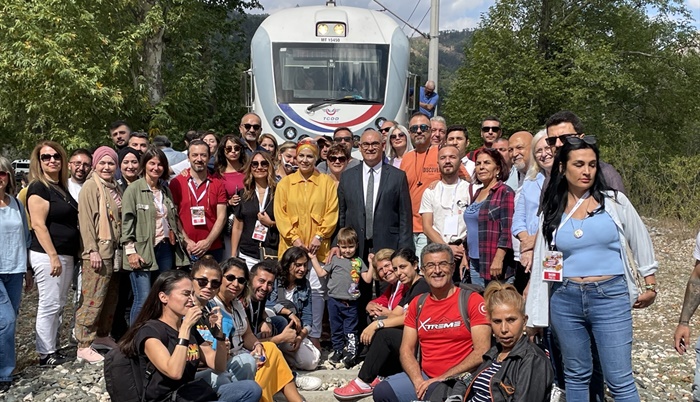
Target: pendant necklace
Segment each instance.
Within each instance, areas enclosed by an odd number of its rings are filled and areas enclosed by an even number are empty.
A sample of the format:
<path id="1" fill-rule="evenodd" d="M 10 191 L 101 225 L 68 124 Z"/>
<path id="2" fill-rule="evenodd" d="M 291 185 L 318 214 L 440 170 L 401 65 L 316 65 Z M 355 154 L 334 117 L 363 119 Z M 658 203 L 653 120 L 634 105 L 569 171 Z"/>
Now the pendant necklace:
<path id="1" fill-rule="evenodd" d="M 573 219 L 570 220 L 573 231 L 573 234 L 576 239 L 580 239 L 584 234 L 582 228 L 585 221 L 585 217 L 584 220 L 581 221 L 581 225 L 577 230 L 574 226 L 573 223 Z"/>

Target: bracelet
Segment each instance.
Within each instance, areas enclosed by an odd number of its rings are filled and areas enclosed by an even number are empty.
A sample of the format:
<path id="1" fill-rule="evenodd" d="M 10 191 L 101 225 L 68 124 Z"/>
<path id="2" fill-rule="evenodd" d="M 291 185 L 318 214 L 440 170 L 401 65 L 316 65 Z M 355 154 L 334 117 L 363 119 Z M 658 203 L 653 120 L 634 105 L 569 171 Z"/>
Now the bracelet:
<path id="1" fill-rule="evenodd" d="M 321 242 L 323 242 L 324 238 L 320 235 L 316 234 L 318 235 L 313 236 Z"/>
<path id="2" fill-rule="evenodd" d="M 176 346 L 183 346 L 188 347 L 190 342 L 189 339 L 181 338 L 179 338 Z"/>
<path id="3" fill-rule="evenodd" d="M 689 321 L 681 320 L 679 321 L 679 325 L 689 326 Z"/>
<path id="4" fill-rule="evenodd" d="M 650 291 L 649 290 L 655 293 L 658 293 L 656 287 L 656 283 L 649 283 L 651 284 L 646 284 L 644 287 L 646 291 Z"/>
<path id="5" fill-rule="evenodd" d="M 262 345 L 262 343 L 258 341 L 256 341 L 253 345 L 253 349 L 258 345 Z"/>

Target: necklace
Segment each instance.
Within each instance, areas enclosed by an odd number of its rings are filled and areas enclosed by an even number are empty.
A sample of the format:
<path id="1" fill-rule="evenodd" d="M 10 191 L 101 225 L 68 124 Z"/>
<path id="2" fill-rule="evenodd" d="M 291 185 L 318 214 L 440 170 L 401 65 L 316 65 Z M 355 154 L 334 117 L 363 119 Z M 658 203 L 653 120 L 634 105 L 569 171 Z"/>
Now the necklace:
<path id="1" fill-rule="evenodd" d="M 573 228 L 573 234 L 576 239 L 581 239 L 579 238 L 583 237 L 584 233 L 582 229 L 583 225 L 585 221 L 585 217 L 581 222 L 581 224 L 579 228 L 577 229 L 575 228 L 573 223 L 573 219 L 570 219 L 572 230 Z"/>
<path id="2" fill-rule="evenodd" d="M 423 163 L 420 165 L 420 169 L 417 162 L 418 158 L 418 153 L 416 150 L 416 159 L 414 167 L 414 172 L 418 180 L 417 183 L 418 188 L 419 187 L 423 185 L 422 180 L 421 182 L 424 167 L 428 154 L 430 150 L 430 146 L 426 151 L 423 159 Z"/>

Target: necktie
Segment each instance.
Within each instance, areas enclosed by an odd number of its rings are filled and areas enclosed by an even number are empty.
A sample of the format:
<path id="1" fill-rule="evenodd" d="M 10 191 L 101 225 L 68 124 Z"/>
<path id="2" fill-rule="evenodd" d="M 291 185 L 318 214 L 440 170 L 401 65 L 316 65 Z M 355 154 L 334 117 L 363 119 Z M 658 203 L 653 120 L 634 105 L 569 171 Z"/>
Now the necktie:
<path id="1" fill-rule="evenodd" d="M 373 233 L 373 228 L 374 188 L 374 171 L 371 167 L 369 171 L 369 176 L 367 184 L 367 191 L 365 208 L 366 218 L 366 222 L 365 229 L 366 239 L 372 239 Z"/>

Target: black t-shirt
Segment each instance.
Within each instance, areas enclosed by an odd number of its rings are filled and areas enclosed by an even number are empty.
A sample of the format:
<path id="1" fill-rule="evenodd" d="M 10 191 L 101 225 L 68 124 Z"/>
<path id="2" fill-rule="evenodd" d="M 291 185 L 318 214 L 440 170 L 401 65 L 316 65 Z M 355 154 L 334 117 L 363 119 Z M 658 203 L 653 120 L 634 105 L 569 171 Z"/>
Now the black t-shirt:
<path id="1" fill-rule="evenodd" d="M 29 186 L 27 192 L 27 200 L 34 195 L 39 197 L 49 202 L 49 210 L 46 219 L 46 224 L 56 252 L 60 255 L 77 256 L 80 249 L 80 233 L 78 227 L 78 204 L 73 198 L 67 190 L 63 189 L 63 194 L 52 185 L 47 186 L 40 182 L 34 181 Z M 32 242 L 29 250 L 42 253 L 47 253 L 40 244 L 34 231 L 32 231 Z"/>
<path id="2" fill-rule="evenodd" d="M 409 303 L 416 297 L 424 293 L 430 292 L 430 288 L 425 279 L 421 277 L 420 279 L 412 284 L 409 290 L 399 302 L 398 305 L 403 306 L 406 310 Z"/>
<path id="3" fill-rule="evenodd" d="M 190 333 L 187 355 L 187 362 L 182 376 L 180 380 L 174 380 L 164 375 L 156 369 L 148 385 L 146 395 L 146 399 L 150 401 L 155 401 L 160 400 L 168 394 L 184 384 L 194 380 L 202 356 L 199 345 L 205 342 L 194 326 Z M 165 323 L 159 320 L 149 320 L 137 333 L 134 340 L 138 348 L 138 352 L 140 356 L 145 356 L 145 341 L 150 338 L 155 338 L 160 340 L 172 354 L 178 342 L 179 336 L 179 332 Z"/>
<path id="4" fill-rule="evenodd" d="M 252 238 L 259 212 L 259 199 L 256 191 L 249 200 L 243 202 L 243 194 L 244 190 L 239 190 L 238 194 L 242 200 L 233 210 L 235 217 L 243 222 L 243 228 L 239 242 L 239 252 L 251 257 L 259 258 L 259 248 L 260 242 Z M 269 229 L 265 240 L 262 245 L 277 250 L 279 242 L 279 233 L 276 226 Z M 268 195 L 264 205 L 266 214 L 274 221 L 274 196 Z"/>

